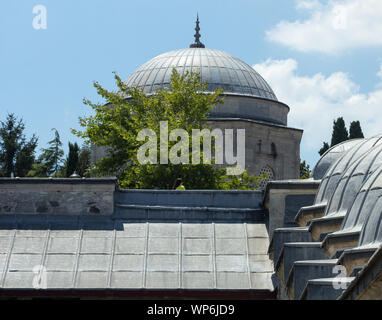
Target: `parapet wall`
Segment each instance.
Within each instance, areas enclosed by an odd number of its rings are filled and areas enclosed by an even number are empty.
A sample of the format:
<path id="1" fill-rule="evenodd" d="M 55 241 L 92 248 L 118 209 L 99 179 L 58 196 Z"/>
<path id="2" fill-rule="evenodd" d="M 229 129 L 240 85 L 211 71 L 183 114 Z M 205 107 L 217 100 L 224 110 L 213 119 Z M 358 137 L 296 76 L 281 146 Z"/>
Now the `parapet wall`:
<path id="1" fill-rule="evenodd" d="M 132 190 L 117 190 L 115 197 L 115 201 L 118 203 L 140 205 L 154 205 L 158 206 L 162 205 L 171 206 L 211 207 L 242 208 L 247 208 L 262 209 L 262 191 L 252 191 L 232 190 L 228 191 L 222 190 L 189 190 L 185 191 L 165 190 Z"/>
<path id="2" fill-rule="evenodd" d="M 114 192 L 116 188 L 116 178 L 91 178 L 87 179 L 83 178 L 12 178 L 0 178 L 0 215 L 9 214 L 41 214 L 74 215 L 112 215 L 114 210 Z"/>

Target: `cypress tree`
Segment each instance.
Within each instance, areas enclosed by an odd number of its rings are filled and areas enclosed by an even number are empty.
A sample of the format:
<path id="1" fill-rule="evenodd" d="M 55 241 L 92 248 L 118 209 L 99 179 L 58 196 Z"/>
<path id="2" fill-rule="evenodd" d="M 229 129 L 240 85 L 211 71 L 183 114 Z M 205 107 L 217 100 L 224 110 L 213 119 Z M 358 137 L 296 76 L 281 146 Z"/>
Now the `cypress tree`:
<path id="1" fill-rule="evenodd" d="M 75 172 L 73 171 L 77 171 L 79 155 L 79 147 L 77 143 L 72 144 L 72 143 L 69 142 L 69 152 L 66 163 L 66 176 L 69 177 Z"/>
<path id="2" fill-rule="evenodd" d="M 361 126 L 359 121 L 355 121 L 351 122 L 349 130 L 349 139 L 362 138 L 364 138 L 363 132 L 362 131 Z"/>
<path id="3" fill-rule="evenodd" d="M 320 155 L 321 156 L 330 148 L 328 143 L 327 142 L 323 142 L 323 147 L 319 150 L 318 154 L 319 152 Z"/>
<path id="4" fill-rule="evenodd" d="M 344 141 L 348 140 L 348 132 L 346 128 L 345 123 L 342 117 L 339 117 L 338 119 L 333 122 L 333 130 L 331 142 L 331 147 L 332 147 Z"/>

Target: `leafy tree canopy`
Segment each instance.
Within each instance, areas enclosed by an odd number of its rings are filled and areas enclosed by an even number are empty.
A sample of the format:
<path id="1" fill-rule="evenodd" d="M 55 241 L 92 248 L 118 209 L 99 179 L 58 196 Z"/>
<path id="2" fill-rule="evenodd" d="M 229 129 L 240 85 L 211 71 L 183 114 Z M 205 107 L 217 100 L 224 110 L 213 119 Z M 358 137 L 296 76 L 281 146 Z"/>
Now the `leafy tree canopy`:
<path id="1" fill-rule="evenodd" d="M 223 101 L 221 97 L 222 91 L 218 89 L 209 94 L 205 94 L 207 84 L 201 82 L 199 74 L 193 73 L 188 73 L 181 75 L 173 68 L 171 79 L 171 89 L 166 88 L 159 90 L 153 95 L 146 95 L 139 89 L 126 86 L 118 75 L 114 75 L 119 92 L 112 92 L 105 89 L 97 82 L 93 84 L 99 95 L 106 100 L 106 104 L 93 103 L 88 100 L 84 100 L 85 104 L 91 107 L 95 112 L 94 116 L 80 118 L 80 125 L 85 129 L 81 131 L 71 130 L 77 135 L 93 145 L 107 147 L 107 156 L 96 163 L 91 173 L 98 175 L 114 175 L 118 177 L 120 186 L 124 188 L 170 188 L 177 177 L 181 177 L 187 189 L 223 189 L 256 188 L 261 180 L 259 177 L 249 176 L 246 172 L 239 176 L 226 176 L 224 168 L 210 164 L 189 164 L 175 165 L 170 163 L 161 165 L 149 164 L 144 165 L 140 164 L 137 158 L 137 151 L 143 143 L 137 140 L 138 131 L 147 128 L 153 130 L 160 138 L 160 121 L 168 121 L 168 131 L 182 127 L 191 137 L 193 129 L 207 128 L 206 121 L 209 110 Z M 178 142 L 169 141 L 169 149 Z"/>
<path id="2" fill-rule="evenodd" d="M 300 178 L 302 179 L 306 179 L 310 178 L 311 172 L 309 164 L 307 164 L 305 160 L 301 162 L 300 163 Z"/>

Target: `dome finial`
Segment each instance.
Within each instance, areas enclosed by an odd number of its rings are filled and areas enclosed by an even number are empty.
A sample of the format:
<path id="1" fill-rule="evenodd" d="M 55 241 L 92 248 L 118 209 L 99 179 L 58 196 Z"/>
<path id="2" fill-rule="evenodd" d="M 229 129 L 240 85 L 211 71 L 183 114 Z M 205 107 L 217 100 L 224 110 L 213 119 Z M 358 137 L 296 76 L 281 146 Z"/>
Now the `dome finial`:
<path id="1" fill-rule="evenodd" d="M 205 48 L 205 46 L 204 44 L 199 41 L 201 40 L 199 40 L 201 36 L 199 32 L 200 30 L 199 25 L 199 21 L 198 12 L 197 15 L 196 26 L 195 30 L 196 32 L 194 36 L 195 38 L 195 42 L 190 45 L 190 48 Z"/>

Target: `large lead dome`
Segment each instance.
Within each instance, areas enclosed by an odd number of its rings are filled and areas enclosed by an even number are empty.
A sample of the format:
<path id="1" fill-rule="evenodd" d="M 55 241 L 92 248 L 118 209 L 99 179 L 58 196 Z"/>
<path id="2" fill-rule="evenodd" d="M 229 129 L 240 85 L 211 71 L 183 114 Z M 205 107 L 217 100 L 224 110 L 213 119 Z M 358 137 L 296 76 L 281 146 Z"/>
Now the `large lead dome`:
<path id="1" fill-rule="evenodd" d="M 224 90 L 224 94 L 230 94 L 246 96 L 263 98 L 277 101 L 275 94 L 265 80 L 251 67 L 240 59 L 219 50 L 211 49 L 199 47 L 171 51 L 160 55 L 147 62 L 140 67 L 129 77 L 125 83 L 129 86 L 133 86 L 141 88 L 143 92 L 148 94 L 153 93 L 159 88 L 170 87 L 170 80 L 172 69 L 175 68 L 180 74 L 184 74 L 186 71 L 199 72 L 201 76 L 201 80 L 208 83 L 207 92 L 212 92 L 218 87 Z"/>

